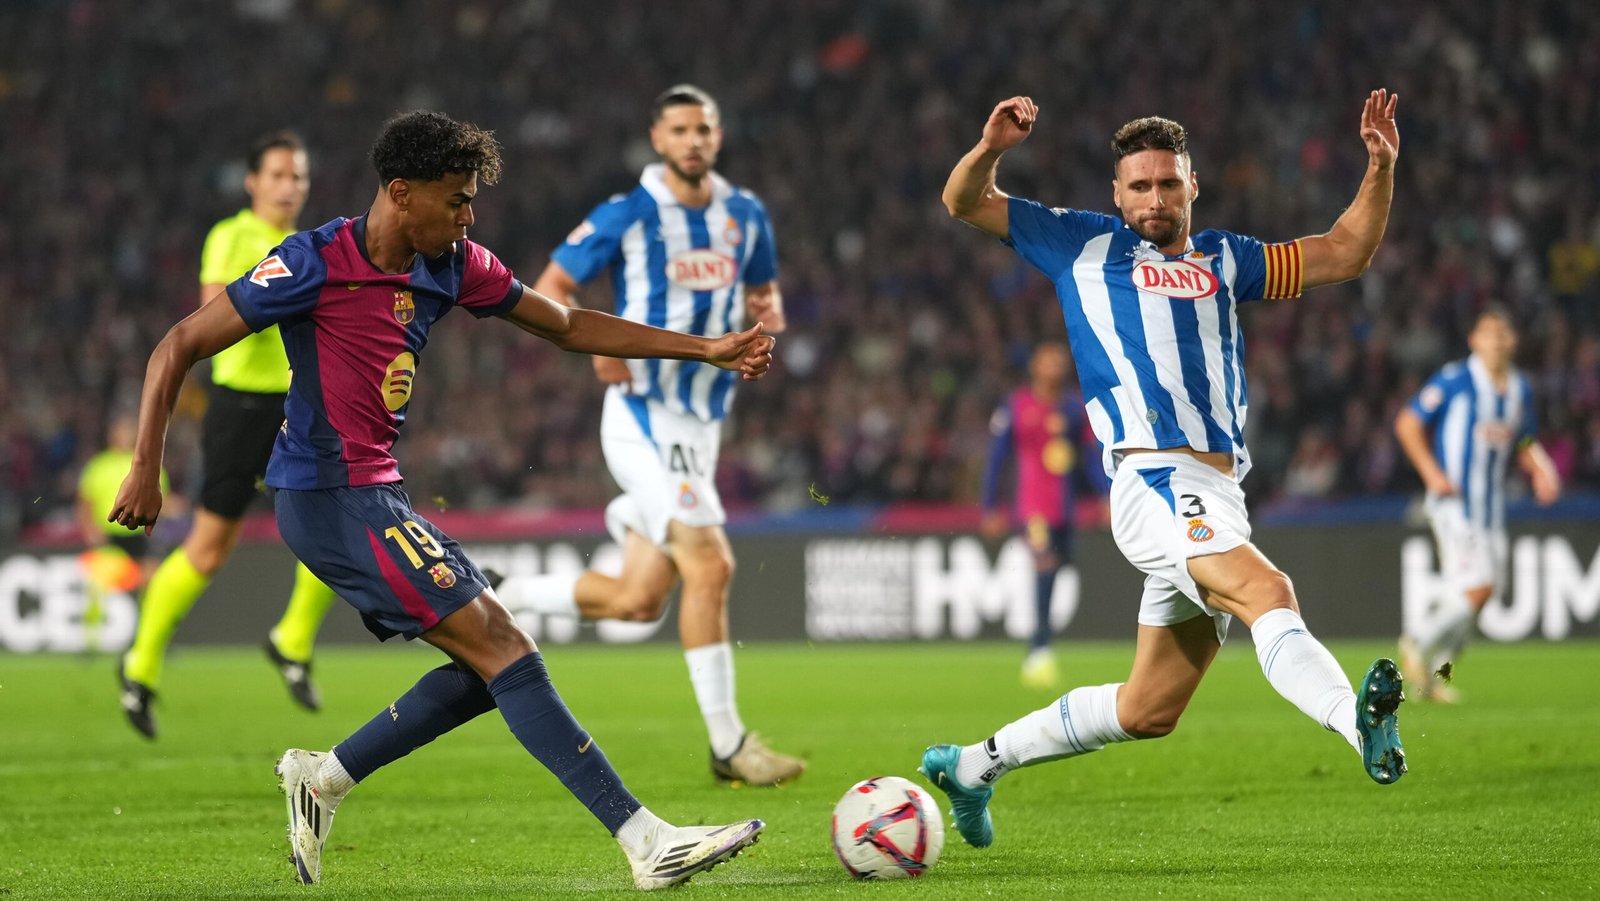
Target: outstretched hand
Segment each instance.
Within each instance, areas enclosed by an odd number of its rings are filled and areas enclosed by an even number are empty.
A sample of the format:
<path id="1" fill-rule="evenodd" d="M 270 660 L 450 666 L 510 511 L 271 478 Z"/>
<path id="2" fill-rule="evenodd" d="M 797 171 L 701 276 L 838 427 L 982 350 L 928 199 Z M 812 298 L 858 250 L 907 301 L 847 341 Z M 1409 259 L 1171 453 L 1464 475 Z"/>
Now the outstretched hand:
<path id="1" fill-rule="evenodd" d="M 757 380 L 764 376 L 772 364 L 775 338 L 762 334 L 765 325 L 758 321 L 754 326 L 741 332 L 726 334 L 714 340 L 707 356 L 707 361 L 721 369 L 740 371 L 744 380 Z"/>
<path id="2" fill-rule="evenodd" d="M 1397 94 L 1391 96 L 1386 89 L 1378 89 L 1369 94 L 1362 112 L 1360 133 L 1369 153 L 1369 160 L 1377 165 L 1380 170 L 1386 170 L 1392 167 L 1398 155 L 1399 139 L 1395 118 L 1398 99 Z"/>
<path id="3" fill-rule="evenodd" d="M 985 125 L 982 138 L 983 145 L 993 152 L 1005 152 L 1021 143 L 1030 134 L 1039 110 L 1030 97 L 1018 96 L 1003 101 L 996 105 Z"/>

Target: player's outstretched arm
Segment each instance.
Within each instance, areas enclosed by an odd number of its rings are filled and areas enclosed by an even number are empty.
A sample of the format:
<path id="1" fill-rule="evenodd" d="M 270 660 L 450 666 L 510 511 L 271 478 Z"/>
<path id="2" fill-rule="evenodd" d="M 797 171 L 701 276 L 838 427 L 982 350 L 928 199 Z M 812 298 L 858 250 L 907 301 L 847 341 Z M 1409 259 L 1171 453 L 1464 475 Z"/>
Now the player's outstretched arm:
<path id="1" fill-rule="evenodd" d="M 525 289 L 522 300 L 504 317 L 528 332 L 550 341 L 565 350 L 625 358 L 656 358 L 692 360 L 709 363 L 723 369 L 740 371 L 746 380 L 760 379 L 771 366 L 774 339 L 763 334 L 763 324 L 759 322 L 742 332 L 730 333 L 715 339 L 694 336 L 657 328 L 592 310 L 568 308 L 530 289 Z"/>
<path id="2" fill-rule="evenodd" d="M 532 286 L 535 292 L 574 309 L 582 308 L 576 295 L 580 285 L 566 268 L 552 259 Z M 632 375 L 625 361 L 611 357 L 594 355 L 592 362 L 597 378 L 604 384 L 619 384 L 631 381 Z"/>
<path id="3" fill-rule="evenodd" d="M 1394 166 L 1398 155 L 1399 139 L 1396 123 L 1397 95 L 1389 95 L 1385 88 L 1370 92 L 1364 105 L 1360 122 L 1360 135 L 1369 153 L 1369 162 L 1365 176 L 1354 200 L 1326 234 L 1304 238 L 1300 241 L 1304 266 L 1303 287 L 1308 288 L 1352 279 L 1366 271 L 1384 234 L 1392 200 Z"/>
<path id="4" fill-rule="evenodd" d="M 1018 96 L 999 102 L 986 122 L 980 142 L 962 158 L 953 170 L 943 191 L 942 199 L 950 215 L 1003 240 L 1009 237 L 1009 196 L 996 187 L 995 175 L 999 160 L 1003 153 L 1021 143 L 1030 133 L 1037 115 L 1037 108 L 1030 97 Z"/>
<path id="5" fill-rule="evenodd" d="M 141 397 L 132 468 L 119 490 L 107 519 L 129 528 L 144 528 L 148 534 L 163 506 L 160 482 L 166 431 L 180 390 L 188 371 L 197 362 L 233 345 L 251 332 L 231 302 L 207 303 L 171 328 L 151 353 Z"/>

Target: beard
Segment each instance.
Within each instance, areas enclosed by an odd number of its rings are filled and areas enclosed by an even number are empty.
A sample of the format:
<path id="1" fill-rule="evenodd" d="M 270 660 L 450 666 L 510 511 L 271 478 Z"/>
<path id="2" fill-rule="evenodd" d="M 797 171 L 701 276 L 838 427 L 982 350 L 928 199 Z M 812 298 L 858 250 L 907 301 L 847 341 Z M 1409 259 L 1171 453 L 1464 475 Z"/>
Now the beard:
<path id="1" fill-rule="evenodd" d="M 1175 218 L 1149 218 L 1137 223 L 1131 223 L 1134 230 L 1142 238 L 1159 248 L 1172 244 L 1183 234 L 1187 223 L 1187 215 L 1182 215 Z"/>

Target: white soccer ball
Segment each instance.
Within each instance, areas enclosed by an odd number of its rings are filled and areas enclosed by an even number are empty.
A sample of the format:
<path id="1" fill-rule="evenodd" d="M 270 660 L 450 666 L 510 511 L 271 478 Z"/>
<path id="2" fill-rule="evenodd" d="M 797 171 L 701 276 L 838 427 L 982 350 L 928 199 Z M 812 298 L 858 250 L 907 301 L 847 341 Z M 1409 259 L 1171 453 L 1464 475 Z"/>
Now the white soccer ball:
<path id="1" fill-rule="evenodd" d="M 893 776 L 879 776 L 859 782 L 848 790 L 835 807 L 832 822 L 833 847 L 842 865 L 856 879 L 871 880 L 917 877 L 931 869 L 939 858 L 944 841 L 944 826 L 940 810 L 928 792 L 909 780 Z"/>

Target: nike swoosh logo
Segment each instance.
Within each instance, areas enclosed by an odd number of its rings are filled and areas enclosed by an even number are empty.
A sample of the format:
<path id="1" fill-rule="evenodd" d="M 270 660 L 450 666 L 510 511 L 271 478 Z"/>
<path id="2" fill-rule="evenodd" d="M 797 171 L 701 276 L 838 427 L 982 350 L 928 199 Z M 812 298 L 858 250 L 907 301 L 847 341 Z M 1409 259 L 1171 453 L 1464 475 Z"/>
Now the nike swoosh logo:
<path id="1" fill-rule="evenodd" d="M 587 752 L 587 750 L 592 746 L 593 740 L 591 735 L 586 742 L 578 748 L 578 753 L 582 754 Z"/>
<path id="2" fill-rule="evenodd" d="M 353 282 L 346 285 L 348 291 L 355 291 L 361 289 L 364 285 L 358 282 Z"/>

